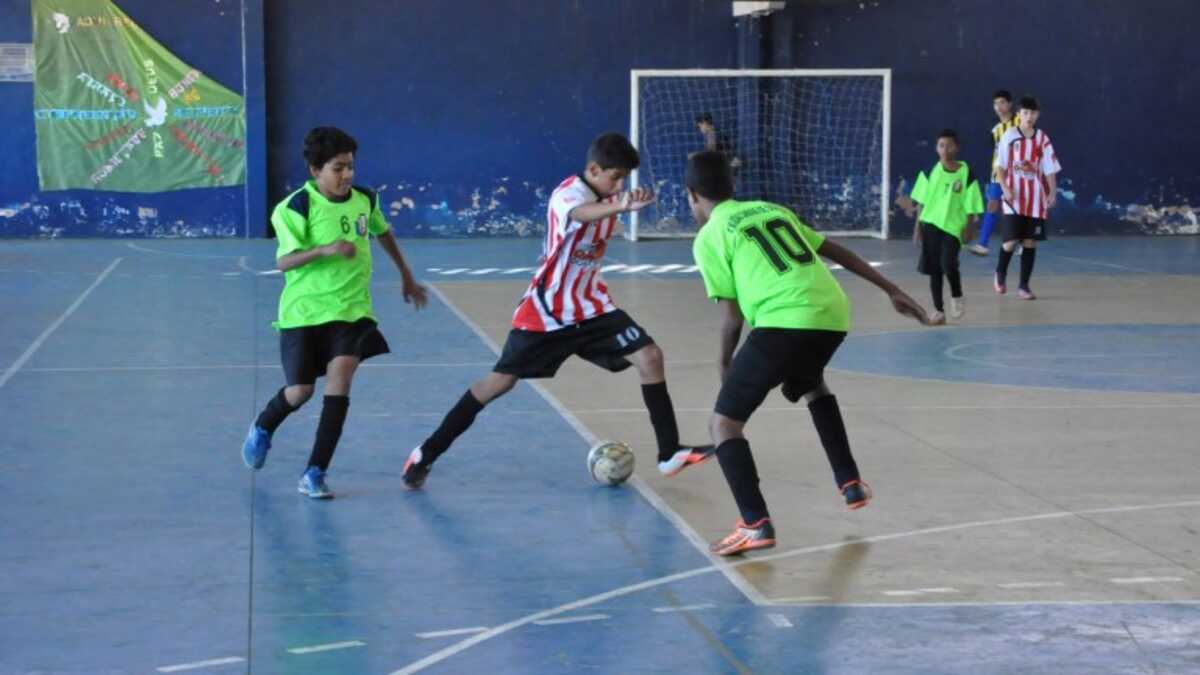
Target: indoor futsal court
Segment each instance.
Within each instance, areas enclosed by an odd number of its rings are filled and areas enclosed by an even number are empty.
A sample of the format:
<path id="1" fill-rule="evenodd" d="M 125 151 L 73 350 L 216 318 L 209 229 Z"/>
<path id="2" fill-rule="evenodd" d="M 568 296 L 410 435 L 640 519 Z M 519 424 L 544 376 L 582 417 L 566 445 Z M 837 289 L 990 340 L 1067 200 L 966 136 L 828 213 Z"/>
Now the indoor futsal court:
<path id="1" fill-rule="evenodd" d="M 999 674 L 1200 674 L 1200 240 L 1194 111 L 1200 80 L 1180 58 L 1200 9 L 1187 2 L 1016 2 L 1008 16 L 990 2 L 626 0 L 428 3 L 94 0 L 4 0 L 0 15 L 0 111 L 8 152 L 0 155 L 0 485 L 5 515 L 0 532 L 0 673 L 472 674 L 476 673 Z M 824 370 L 870 499 L 852 510 L 810 409 L 773 388 L 745 425 L 775 544 L 722 556 L 709 545 L 750 524 L 727 441 L 714 441 L 723 309 L 696 220 L 710 187 L 729 184 L 739 199 L 784 204 L 801 221 L 738 240 L 785 278 L 836 241 L 933 313 L 929 228 L 913 243 L 914 219 L 951 236 L 966 310 L 948 285 L 942 326 L 917 323 L 849 265 L 821 262 L 848 299 L 850 329 Z M 612 216 L 620 231 L 599 226 L 564 302 L 573 307 L 602 292 L 638 323 L 618 334 L 622 350 L 644 330 L 661 349 L 680 444 L 717 447 L 675 476 L 662 474 L 659 432 L 639 364 L 614 375 L 575 354 L 550 378 L 525 377 L 482 408 L 415 489 L 408 489 L 413 448 L 430 447 L 489 373 L 503 370 L 527 295 L 556 249 L 560 191 L 583 183 L 596 205 L 653 202 Z M 287 303 L 330 294 L 309 271 L 355 261 L 372 271 L 360 280 L 388 352 L 346 352 L 341 336 L 297 348 Z M 999 151 L 984 144 L 1009 89 L 1014 121 L 993 140 L 1054 138 L 1053 149 L 1029 162 L 1010 156 L 999 199 L 986 199 Z M 591 157 L 602 131 L 626 137 L 639 158 L 606 202 Z M 960 235 L 946 229 L 931 187 L 958 162 L 975 172 L 946 192 L 970 223 Z M 632 449 L 633 474 L 606 485 L 588 450 L 610 440 Z M 369 213 L 322 244 L 317 223 L 358 200 Z M 310 128 L 344 128 L 358 148 L 315 154 Z M 999 203 L 985 256 L 969 254 L 990 200 Z M 248 469 L 254 429 L 274 425 L 265 462 Z M 361 358 L 348 394 L 335 391 L 346 357 Z M 325 177 L 349 169 L 355 186 L 330 197 Z M 311 400 L 296 406 L 289 392 L 317 378 Z M 1028 200 L 1014 176 L 1043 172 Z M 738 227 L 716 207 L 703 227 Z M 387 242 L 398 241 L 409 277 L 392 262 Z M 731 253 L 739 299 L 749 290 Z M 540 316 L 564 317 L 551 297 Z M 319 360 L 319 377 L 294 364 Z"/>

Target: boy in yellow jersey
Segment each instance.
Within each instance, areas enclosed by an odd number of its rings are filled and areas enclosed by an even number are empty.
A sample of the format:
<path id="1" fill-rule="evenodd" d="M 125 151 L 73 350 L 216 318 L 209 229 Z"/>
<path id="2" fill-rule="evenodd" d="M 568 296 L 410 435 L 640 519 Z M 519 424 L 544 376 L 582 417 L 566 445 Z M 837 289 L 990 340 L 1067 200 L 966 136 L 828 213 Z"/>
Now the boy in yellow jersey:
<path id="1" fill-rule="evenodd" d="M 334 497 L 324 480 L 348 412 L 351 383 L 360 362 L 390 350 L 377 327 L 370 292 L 372 269 L 370 237 L 375 237 L 401 273 L 403 298 L 419 309 L 426 304 L 426 291 L 417 284 L 379 208 L 379 197 L 372 190 L 353 185 L 355 140 L 340 129 L 319 126 L 306 135 L 303 152 L 312 179 L 277 205 L 270 219 L 278 240 L 277 267 L 285 273 L 286 283 L 279 301 L 280 352 L 287 385 L 279 390 L 252 425 L 242 447 L 243 461 L 255 471 L 264 465 L 273 433 L 285 419 L 313 395 L 316 378 L 325 376 L 323 406 L 310 458 L 299 483 L 299 492 L 317 500 Z"/>
<path id="2" fill-rule="evenodd" d="M 1001 89 L 993 93 L 993 110 L 1000 121 L 991 129 L 991 146 L 993 150 L 990 180 L 986 190 L 987 203 L 978 238 L 978 243 L 969 245 L 968 250 L 977 255 L 984 256 L 988 254 L 989 240 L 1000 211 L 1000 201 L 1003 195 L 1002 188 L 996 175 L 997 151 L 1000 140 L 1008 130 L 1017 126 L 1018 120 L 1012 109 L 1012 96 L 1009 91 Z"/>
<path id="3" fill-rule="evenodd" d="M 847 296 L 819 256 L 826 257 L 884 290 L 897 311 L 927 324 L 929 318 L 921 306 L 854 253 L 814 232 L 787 208 L 764 201 L 735 201 L 730 166 L 722 153 L 705 150 L 688 158 L 685 180 L 690 208 L 701 228 L 692 251 L 709 297 L 718 302 L 722 313 L 719 362 L 722 384 L 709 427 L 719 462 L 741 514 L 732 534 L 711 545 L 711 551 L 722 556 L 775 546 L 775 534 L 748 442 L 743 433 L 744 425 L 772 389 L 782 384 L 784 396 L 794 403 L 804 397 L 834 473 L 835 482 L 850 508 L 861 508 L 870 498 L 869 488 L 862 481 L 853 458 L 837 400 L 825 384 L 822 372 L 849 330 L 850 308 Z M 744 321 L 753 329 L 734 358 Z"/>
<path id="4" fill-rule="evenodd" d="M 935 311 L 930 317 L 930 325 L 944 325 L 946 320 L 943 298 L 943 275 L 949 283 L 951 290 L 951 318 L 962 319 L 965 309 L 959 266 L 959 254 L 965 230 L 974 224 L 977 215 L 983 212 L 982 197 L 977 180 L 966 163 L 956 159 L 959 147 L 956 131 L 946 129 L 939 133 L 936 144 L 939 161 L 931 170 L 927 178 L 923 172 L 917 179 L 911 197 L 917 204 L 917 219 L 913 237 L 922 247 L 917 271 L 930 276 L 931 294 Z"/>

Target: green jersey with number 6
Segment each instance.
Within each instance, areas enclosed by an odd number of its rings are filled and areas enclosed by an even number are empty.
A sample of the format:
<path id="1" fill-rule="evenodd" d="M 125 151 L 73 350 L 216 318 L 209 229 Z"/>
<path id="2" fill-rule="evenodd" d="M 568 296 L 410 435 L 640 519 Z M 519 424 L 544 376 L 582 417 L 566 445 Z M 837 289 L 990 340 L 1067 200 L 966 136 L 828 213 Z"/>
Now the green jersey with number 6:
<path id="1" fill-rule="evenodd" d="M 718 204 L 694 241 L 693 254 L 709 298 L 735 300 L 751 328 L 813 329 L 846 332 L 850 325 L 850 305 L 846 294 L 817 253 L 825 238 L 806 225 L 789 209 L 769 202 L 728 200 Z"/>

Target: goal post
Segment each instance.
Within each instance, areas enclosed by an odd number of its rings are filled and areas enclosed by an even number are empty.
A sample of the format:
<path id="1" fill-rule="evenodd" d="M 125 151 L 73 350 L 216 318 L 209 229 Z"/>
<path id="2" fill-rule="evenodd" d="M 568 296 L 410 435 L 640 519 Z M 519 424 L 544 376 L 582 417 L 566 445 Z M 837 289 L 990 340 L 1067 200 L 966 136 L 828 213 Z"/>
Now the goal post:
<path id="1" fill-rule="evenodd" d="M 630 82 L 630 138 L 640 155 L 640 167 L 630 175 L 630 187 L 651 186 L 659 197 L 655 204 L 631 214 L 626 236 L 631 239 L 695 237 L 697 229 L 689 211 L 682 177 L 688 154 L 714 146 L 729 156 L 740 199 L 761 199 L 787 205 L 805 222 L 826 235 L 888 238 L 891 69 L 778 69 L 756 70 L 718 69 L 633 69 Z M 699 119 L 711 120 L 711 129 L 699 130 Z"/>

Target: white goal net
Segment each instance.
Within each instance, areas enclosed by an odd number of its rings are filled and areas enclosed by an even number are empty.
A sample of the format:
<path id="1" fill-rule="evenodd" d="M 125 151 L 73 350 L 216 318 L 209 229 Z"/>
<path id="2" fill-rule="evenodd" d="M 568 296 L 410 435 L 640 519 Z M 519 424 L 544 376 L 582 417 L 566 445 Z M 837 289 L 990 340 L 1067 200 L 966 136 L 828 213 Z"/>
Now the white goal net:
<path id="1" fill-rule="evenodd" d="M 631 139 L 641 154 L 640 168 L 632 175 L 631 184 L 655 188 L 659 202 L 632 216 L 628 235 L 631 239 L 694 236 L 697 229 L 689 211 L 682 177 L 689 153 L 713 147 L 729 155 L 739 199 L 762 199 L 786 205 L 812 227 L 828 234 L 887 237 L 888 158 L 890 115 L 890 69 L 867 70 L 631 70 Z"/>

